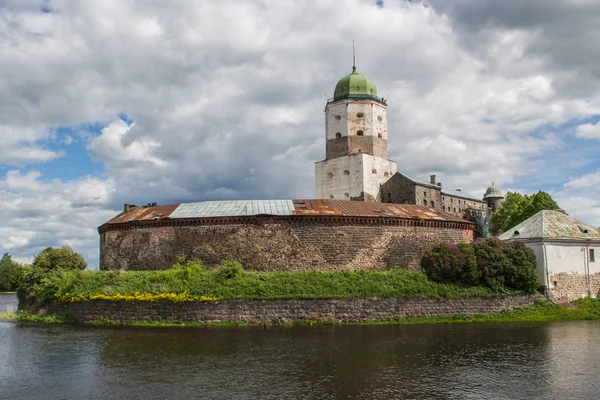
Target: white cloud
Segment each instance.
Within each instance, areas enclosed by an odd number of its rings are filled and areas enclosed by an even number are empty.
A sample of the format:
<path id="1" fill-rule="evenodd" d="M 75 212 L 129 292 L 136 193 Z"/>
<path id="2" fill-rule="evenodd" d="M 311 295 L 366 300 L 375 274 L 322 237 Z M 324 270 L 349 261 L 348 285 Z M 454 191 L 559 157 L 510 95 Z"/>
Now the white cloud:
<path id="1" fill-rule="evenodd" d="M 597 124 L 585 124 L 579 125 L 576 129 L 576 137 L 583 139 L 600 139 L 600 124 L 596 123 Z"/>
<path id="2" fill-rule="evenodd" d="M 581 188 L 592 187 L 600 188 L 600 171 L 584 175 L 578 178 L 572 179 L 563 185 L 567 188 L 577 189 Z"/>
<path id="3" fill-rule="evenodd" d="M 0 163 L 19 166 L 20 170 L 6 173 L 0 186 L 1 214 L 10 231 L 0 231 L 0 247 L 4 242 L 24 254 L 59 241 L 82 245 L 89 254 L 97 250 L 96 226 L 118 212 L 120 203 L 170 202 L 222 198 L 309 198 L 314 196 L 313 163 L 325 158 L 323 106 L 339 78 L 351 71 L 351 38 L 356 39 L 358 71 L 372 78 L 388 103 L 390 158 L 399 162 L 399 170 L 424 181 L 433 172 L 446 184 L 480 195 L 492 181 L 504 187 L 540 172 L 539 160 L 549 151 L 569 150 L 568 133 L 543 130 L 571 121 L 600 115 L 600 47 L 593 35 L 600 3 L 545 1 L 542 13 L 539 2 L 462 1 L 384 2 L 383 8 L 368 0 L 349 0 L 343 8 L 334 0 L 291 3 L 272 0 L 249 2 L 180 2 L 148 1 L 45 2 L 51 13 L 42 13 L 38 1 L 10 0 L 0 12 L 0 111 Z M 85 140 L 90 153 L 105 169 L 103 177 L 81 177 L 73 181 L 50 181 L 26 168 L 29 163 L 53 160 L 64 155 L 71 140 Z M 595 215 L 596 206 L 576 199 L 585 197 L 571 183 L 560 193 L 579 208 L 582 216 Z M 81 130 L 63 138 L 52 137 L 57 127 L 100 123 L 104 128 L 97 136 Z M 544 166 L 556 169 L 564 168 L 564 160 L 554 159 Z M 19 231 L 37 233 L 22 246 Z M 122 112 L 136 122 L 131 124 L 117 119 Z M 583 124 L 576 134 L 590 135 Z"/>

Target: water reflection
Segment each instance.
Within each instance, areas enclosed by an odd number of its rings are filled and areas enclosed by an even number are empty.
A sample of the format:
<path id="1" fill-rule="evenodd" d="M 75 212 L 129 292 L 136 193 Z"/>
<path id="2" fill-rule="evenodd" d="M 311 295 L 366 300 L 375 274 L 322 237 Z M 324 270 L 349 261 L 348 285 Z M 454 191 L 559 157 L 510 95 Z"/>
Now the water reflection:
<path id="1" fill-rule="evenodd" d="M 32 326 L 0 322 L 0 397 L 29 399 L 182 398 L 311 398 L 326 399 L 349 398 L 377 399 L 388 398 L 445 399 L 597 398 L 600 392 L 595 373 L 599 366 L 600 353 L 594 345 L 599 322 L 570 322 L 546 324 L 474 324 L 452 325 L 324 327 L 201 329 L 105 328 L 70 326 Z"/>

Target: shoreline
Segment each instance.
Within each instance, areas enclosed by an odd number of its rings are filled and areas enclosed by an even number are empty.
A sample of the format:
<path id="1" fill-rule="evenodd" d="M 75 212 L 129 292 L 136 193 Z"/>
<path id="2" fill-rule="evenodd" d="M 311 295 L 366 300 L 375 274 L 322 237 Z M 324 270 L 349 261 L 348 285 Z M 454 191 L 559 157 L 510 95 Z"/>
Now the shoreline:
<path id="1" fill-rule="evenodd" d="M 179 327 L 188 328 L 211 327 L 241 327 L 314 326 L 345 326 L 368 325 L 412 325 L 435 324 L 474 323 L 549 322 L 594 320 L 600 320 L 600 300 L 590 299 L 583 299 L 572 302 L 565 306 L 556 304 L 546 300 L 538 300 L 535 304 L 521 308 L 485 314 L 455 314 L 443 316 L 425 316 L 384 319 L 369 319 L 348 322 L 340 321 L 330 321 L 307 319 L 301 319 L 282 323 L 278 322 L 274 323 L 263 322 L 259 323 L 249 323 L 241 321 L 193 321 L 152 319 L 136 321 L 128 321 L 101 319 L 86 321 L 77 321 L 72 318 L 53 314 L 39 315 L 30 314 L 20 311 L 16 313 L 0 313 L 0 320 L 30 323 L 69 324 L 87 326 L 155 327 Z"/>

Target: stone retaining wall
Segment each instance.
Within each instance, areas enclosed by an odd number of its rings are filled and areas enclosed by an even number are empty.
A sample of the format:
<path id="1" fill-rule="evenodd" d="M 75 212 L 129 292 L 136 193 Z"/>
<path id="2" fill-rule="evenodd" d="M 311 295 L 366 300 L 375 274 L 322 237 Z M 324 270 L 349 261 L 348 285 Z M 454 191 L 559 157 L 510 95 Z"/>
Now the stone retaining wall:
<path id="1" fill-rule="evenodd" d="M 242 322 L 252 324 L 272 323 L 283 324 L 299 320 L 307 320 L 329 322 L 357 322 L 369 320 L 381 320 L 397 318 L 429 316 L 445 316 L 457 314 L 485 314 L 532 305 L 543 296 L 513 296 L 499 298 L 418 299 L 399 299 L 395 298 L 379 299 L 329 300 L 284 300 L 250 301 L 192 302 L 175 303 L 167 302 L 115 302 L 99 300 L 76 303 L 60 303 L 52 305 L 47 311 L 52 314 L 67 316 L 81 322 L 97 320 L 105 320 L 127 322 L 150 320 L 168 320 L 195 321 L 206 323 L 229 322 Z"/>

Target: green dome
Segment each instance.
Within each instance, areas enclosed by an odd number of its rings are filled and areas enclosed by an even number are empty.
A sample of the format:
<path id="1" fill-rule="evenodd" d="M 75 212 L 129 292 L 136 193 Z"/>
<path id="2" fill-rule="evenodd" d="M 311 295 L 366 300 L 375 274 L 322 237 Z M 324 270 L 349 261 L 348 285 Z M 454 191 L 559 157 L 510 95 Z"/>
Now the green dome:
<path id="1" fill-rule="evenodd" d="M 495 186 L 492 182 L 492 186 L 488 187 L 484 196 L 484 200 L 490 198 L 502 198 L 504 197 L 502 193 L 500 188 Z"/>
<path id="2" fill-rule="evenodd" d="M 377 95 L 377 89 L 374 83 L 368 78 L 356 72 L 356 67 L 353 67 L 353 70 L 351 74 L 340 79 L 335 87 L 334 96 L 334 101 L 347 98 L 371 98 L 382 101 Z"/>

